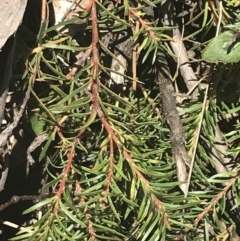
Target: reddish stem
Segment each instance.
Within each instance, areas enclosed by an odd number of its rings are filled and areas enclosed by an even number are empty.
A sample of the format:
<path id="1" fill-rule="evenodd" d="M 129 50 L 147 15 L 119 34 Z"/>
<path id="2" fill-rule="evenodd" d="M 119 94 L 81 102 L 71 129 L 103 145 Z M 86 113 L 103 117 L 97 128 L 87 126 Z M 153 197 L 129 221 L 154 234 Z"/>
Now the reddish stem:
<path id="1" fill-rule="evenodd" d="M 220 199 L 224 197 L 224 196 L 227 192 L 234 184 L 238 178 L 239 177 L 235 177 L 231 179 L 221 192 L 217 194 L 217 196 L 212 199 L 210 203 L 198 216 L 193 223 L 189 227 L 184 230 L 184 232 L 179 235 L 178 236 L 175 240 L 182 240 L 184 235 L 188 233 L 194 226 L 196 227 L 199 223 L 205 216 L 208 212 L 210 212 L 214 204 L 216 204 Z"/>
<path id="2" fill-rule="evenodd" d="M 117 137 L 114 133 L 112 129 L 107 121 L 104 116 L 101 110 L 98 110 L 98 114 L 101 121 L 108 133 L 110 137 L 111 138 L 112 138 L 114 142 L 123 153 L 123 154 L 125 158 L 134 170 L 134 171 L 143 184 L 143 185 L 150 194 L 151 192 L 149 188 L 149 184 L 145 177 L 143 176 L 141 172 L 139 172 L 135 166 L 134 160 L 132 158 L 128 153 L 127 151 L 123 150 L 119 144 L 119 141 Z M 170 229 L 170 224 L 167 216 L 165 212 L 162 204 L 160 200 L 154 195 L 153 196 L 154 201 L 156 208 L 163 213 L 164 217 L 164 222 L 166 226 Z"/>
<path id="3" fill-rule="evenodd" d="M 145 29 L 145 30 L 149 32 L 149 34 L 154 41 L 158 41 L 159 39 L 147 24 L 142 18 L 138 16 L 136 12 L 133 8 L 129 8 L 129 10 L 131 13 L 131 14 L 135 15 L 138 19 L 138 20 Z"/>
<path id="4" fill-rule="evenodd" d="M 63 179 L 61 181 L 60 185 L 56 194 L 57 199 L 53 210 L 55 214 L 58 210 L 58 203 L 60 199 L 62 194 L 65 187 L 66 181 L 67 176 L 71 168 L 73 162 L 74 154 L 75 145 L 73 145 L 70 152 L 67 156 L 68 156 L 67 166 L 65 168 L 63 172 Z"/>

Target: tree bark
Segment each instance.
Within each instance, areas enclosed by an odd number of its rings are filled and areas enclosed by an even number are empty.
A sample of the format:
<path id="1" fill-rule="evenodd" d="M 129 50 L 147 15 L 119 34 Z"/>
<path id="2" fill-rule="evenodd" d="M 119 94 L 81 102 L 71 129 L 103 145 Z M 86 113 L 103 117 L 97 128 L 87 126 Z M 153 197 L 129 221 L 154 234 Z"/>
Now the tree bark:
<path id="1" fill-rule="evenodd" d="M 26 8 L 27 2 L 27 0 L 1 0 L 0 3 L 0 14 L 1 12 L 0 19 L 0 24 L 1 28 L 0 33 L 0 51 L 10 36 L 12 36 L 17 30 L 22 21 L 23 16 Z"/>

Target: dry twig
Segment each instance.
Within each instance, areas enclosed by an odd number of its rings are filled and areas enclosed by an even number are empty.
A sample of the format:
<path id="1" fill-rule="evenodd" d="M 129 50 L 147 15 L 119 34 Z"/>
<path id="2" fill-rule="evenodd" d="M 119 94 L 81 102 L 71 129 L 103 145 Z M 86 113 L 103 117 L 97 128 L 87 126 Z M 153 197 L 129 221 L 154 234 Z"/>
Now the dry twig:
<path id="1" fill-rule="evenodd" d="M 159 57 L 157 63 L 157 68 L 159 72 L 157 82 L 158 82 L 161 94 L 161 98 L 164 112 L 169 125 L 171 130 L 171 143 L 173 159 L 176 162 L 178 181 L 185 182 L 181 184 L 180 183 L 180 187 L 184 194 L 185 194 L 187 190 L 187 186 L 186 182 L 188 177 L 186 165 L 190 166 L 190 160 L 186 151 L 185 144 L 184 131 L 182 125 L 176 105 L 176 100 L 174 96 L 174 91 L 171 80 L 170 73 L 164 53 L 159 52 Z"/>

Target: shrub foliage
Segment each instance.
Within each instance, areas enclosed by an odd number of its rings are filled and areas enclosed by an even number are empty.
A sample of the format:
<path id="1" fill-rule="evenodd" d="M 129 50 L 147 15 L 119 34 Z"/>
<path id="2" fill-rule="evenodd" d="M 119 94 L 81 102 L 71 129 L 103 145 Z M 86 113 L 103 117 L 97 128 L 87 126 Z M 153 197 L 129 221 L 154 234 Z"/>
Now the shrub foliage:
<path id="1" fill-rule="evenodd" d="M 29 120 L 29 126 L 38 138 L 47 137 L 40 147 L 41 153 L 33 161 L 44 163 L 43 178 L 44 182 L 40 193 L 47 192 L 47 196 L 41 198 L 39 202 L 24 212 L 35 215 L 35 222 L 23 226 L 13 240 L 139 240 L 143 241 L 172 240 L 237 240 L 240 220 L 239 209 L 240 198 L 239 191 L 239 110 L 240 76 L 239 63 L 209 63 L 202 60 L 201 54 L 208 42 L 225 30 L 224 26 L 239 22 L 238 1 L 201 1 L 157 1 L 145 0 L 103 1 L 91 0 L 72 4 L 58 22 L 52 20 L 54 1 L 42 2 L 41 23 L 39 15 L 31 16 L 39 20 L 39 29 L 35 32 L 26 24 L 21 26 L 17 34 L 16 66 L 25 62 L 22 78 L 25 90 L 30 88 L 31 96 L 25 117 Z M 222 43 L 230 46 L 230 51 L 239 45 L 238 30 L 232 28 L 231 36 L 236 36 L 230 41 Z M 188 67 L 194 74 L 196 79 L 191 79 Z M 187 62 L 182 59 L 186 54 Z M 32 166 L 28 164 L 30 173 Z"/>

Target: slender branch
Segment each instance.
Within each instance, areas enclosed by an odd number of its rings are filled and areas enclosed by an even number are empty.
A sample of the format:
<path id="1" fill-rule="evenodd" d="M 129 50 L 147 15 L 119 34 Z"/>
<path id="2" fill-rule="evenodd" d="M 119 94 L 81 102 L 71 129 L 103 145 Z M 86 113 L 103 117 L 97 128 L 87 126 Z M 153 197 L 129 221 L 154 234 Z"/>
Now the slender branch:
<path id="1" fill-rule="evenodd" d="M 189 63 L 189 60 L 186 49 L 182 41 L 181 35 L 179 29 L 177 28 L 173 30 L 173 41 L 170 42 L 170 44 L 174 53 L 177 57 L 178 59 L 178 63 L 181 74 L 188 89 L 189 90 L 193 88 L 194 87 L 195 89 L 192 94 L 193 99 L 196 100 L 198 96 L 198 89 L 195 88 L 196 84 L 197 78 L 192 68 Z"/>
<path id="2" fill-rule="evenodd" d="M 112 182 L 113 175 L 114 163 L 114 142 L 112 137 L 110 135 L 110 150 L 109 165 L 109 172 L 107 176 L 107 184 L 105 196 L 107 196 L 109 192 L 110 186 Z"/>
<path id="3" fill-rule="evenodd" d="M 200 115 L 200 119 L 196 133 L 194 139 L 194 143 L 193 152 L 191 149 L 190 152 L 192 151 L 192 156 L 191 163 L 188 175 L 187 185 L 185 195 L 185 197 L 187 197 L 189 189 L 190 183 L 192 176 L 193 169 L 196 155 L 198 143 L 201 130 L 204 114 L 205 111 L 208 105 L 208 98 L 209 84 L 208 84 L 206 89 L 205 92 L 204 100 L 201 113 Z"/>
<path id="4" fill-rule="evenodd" d="M 139 17 L 135 10 L 133 8 L 129 8 L 129 10 L 133 16 L 134 14 L 135 18 L 136 16 L 138 20 L 144 28 L 149 34 L 151 36 L 152 40 L 157 41 L 155 42 L 159 41 L 159 37 L 155 35 L 155 34 L 147 24 L 141 17 Z"/>
<path id="5" fill-rule="evenodd" d="M 158 82 L 161 95 L 162 104 L 165 115 L 171 130 L 171 144 L 172 150 L 173 160 L 176 164 L 177 171 L 178 181 L 185 182 L 179 185 L 179 186 L 185 195 L 187 186 L 186 185 L 188 175 L 187 172 L 186 165 L 190 167 L 190 160 L 187 153 L 185 146 L 185 139 L 183 127 L 180 118 L 176 105 L 176 100 L 174 97 L 174 91 L 171 80 L 169 67 L 168 67 L 165 55 L 163 52 L 159 52 L 158 55 L 156 67 L 158 71 L 157 83 Z"/>
<path id="6" fill-rule="evenodd" d="M 91 11 L 92 21 L 92 58 L 93 66 L 91 86 L 92 92 L 92 98 L 93 106 L 91 114 L 88 119 L 87 123 L 89 123 L 90 124 L 93 120 L 94 121 L 96 115 L 96 111 L 99 107 L 98 98 L 98 62 L 99 58 L 98 43 L 99 38 L 98 33 L 97 24 L 97 20 L 96 5 L 95 0 L 93 0 Z M 70 171 L 71 167 L 72 166 L 75 153 L 75 148 L 78 142 L 79 137 L 80 138 L 87 128 L 86 124 L 85 126 L 78 134 L 75 138 L 73 142 L 70 150 L 67 156 L 68 157 L 67 164 L 63 172 L 63 179 L 62 179 L 58 190 L 56 195 L 57 199 L 54 205 L 54 212 L 55 214 L 58 210 L 58 203 L 65 187 L 66 181 L 67 176 Z"/>
<path id="7" fill-rule="evenodd" d="M 184 81 L 189 91 L 191 89 L 195 86 L 197 79 L 197 78 L 192 68 L 189 63 L 189 60 L 186 49 L 182 40 L 182 37 L 179 28 L 174 28 L 172 34 L 172 41 L 170 41 L 170 44 L 175 55 L 177 56 L 178 60 L 178 66 L 179 68 Z M 165 26 L 177 26 L 176 21 L 174 21 L 175 17 L 174 18 L 175 8 L 174 1 L 170 0 L 172 1 L 168 1 L 168 4 L 164 4 L 164 2 L 162 2 L 161 7 L 162 7 L 164 23 Z M 197 89 L 195 89 L 192 94 L 193 101 L 197 99 L 199 94 Z M 176 76 L 178 73 L 177 71 Z M 168 10 L 171 9 L 171 11 Z M 178 67 L 177 70 L 178 72 Z"/>
<path id="8" fill-rule="evenodd" d="M 82 206 L 86 206 L 85 207 L 83 212 L 85 216 L 87 221 L 88 221 L 88 231 L 91 237 L 91 240 L 96 240 L 96 235 L 95 230 L 94 230 L 92 221 L 90 220 L 91 216 L 88 210 L 87 205 L 85 205 L 85 198 L 82 196 L 81 195 L 82 189 L 79 183 L 80 182 L 76 182 L 76 189 L 77 193 L 81 196 L 80 200 L 80 204 L 81 202 Z"/>
<path id="9" fill-rule="evenodd" d="M 49 135 L 46 133 L 44 133 L 36 137 L 30 145 L 27 150 L 27 160 L 26 171 L 26 175 L 30 174 L 29 173 L 29 166 L 34 164 L 35 162 L 34 158 L 32 157 L 31 153 L 34 152 L 35 149 L 39 147 L 42 143 L 48 139 Z"/>
<path id="10" fill-rule="evenodd" d="M 96 4 L 95 0 L 93 0 L 92 8 L 91 12 L 92 20 L 92 53 L 93 71 L 92 76 L 93 80 L 93 84 L 97 85 L 95 88 L 98 87 L 98 71 L 99 67 L 98 68 L 99 54 L 99 39 L 98 28 L 97 15 L 96 8 Z M 95 90 L 98 91 L 98 89 Z"/>
<path id="11" fill-rule="evenodd" d="M 39 195 L 26 195 L 18 196 L 16 195 L 12 197 L 9 201 L 5 203 L 0 205 L 0 212 L 12 205 L 18 203 L 20 201 L 25 201 L 40 200 L 44 199 L 48 197 L 52 196 L 52 194 L 44 194 Z"/>
<path id="12" fill-rule="evenodd" d="M 77 142 L 76 139 L 75 140 L 72 145 L 72 147 L 70 151 L 67 156 L 68 157 L 67 164 L 63 172 L 63 177 L 61 181 L 60 185 L 56 194 L 57 199 L 54 205 L 53 211 L 55 214 L 58 210 L 58 203 L 60 199 L 65 187 L 66 181 L 67 176 L 70 171 L 73 161 L 75 153 L 75 147 Z"/>
<path id="13" fill-rule="evenodd" d="M 134 41 L 133 51 L 132 58 L 132 67 L 133 79 L 132 88 L 135 92 L 136 91 L 137 83 L 136 81 L 137 77 L 137 58 L 138 44 L 139 46 L 138 41 L 138 37 L 136 37 L 136 39 Z M 138 33 L 140 26 L 140 25 L 139 21 L 136 22 L 135 33 Z M 139 2 L 138 5 L 140 5 Z"/>
<path id="14" fill-rule="evenodd" d="M 109 135 L 113 139 L 119 150 L 121 150 L 125 158 L 128 162 L 134 171 L 141 182 L 147 193 L 152 193 L 149 187 L 149 185 L 148 181 L 136 167 L 134 161 L 128 152 L 122 148 L 119 141 L 117 137 L 114 133 L 109 124 L 105 118 L 102 111 L 100 110 L 98 110 L 98 114 L 101 120 L 101 121 Z M 154 202 L 155 205 L 158 210 L 163 213 L 164 221 L 165 225 L 169 228 L 170 228 L 170 224 L 166 213 L 163 205 L 161 201 L 153 194 L 152 195 Z"/>
<path id="15" fill-rule="evenodd" d="M 5 161 L 4 166 L 3 166 L 1 174 L 0 185 L 0 192 L 2 192 L 4 190 L 5 184 L 7 180 L 9 169 L 8 162 L 10 161 L 6 160 Z"/>
<path id="16" fill-rule="evenodd" d="M 111 147 L 110 151 L 113 155 L 113 141 L 118 147 L 118 149 L 122 151 L 125 158 L 133 168 L 134 171 L 138 177 L 141 181 L 143 186 L 146 190 L 148 193 L 152 193 L 149 187 L 148 181 L 144 178 L 144 177 L 137 169 L 131 156 L 124 150 L 122 148 L 118 139 L 114 133 L 111 127 L 107 121 L 101 108 L 99 104 L 99 98 L 98 100 L 99 92 L 98 70 L 99 56 L 98 44 L 99 40 L 98 29 L 96 9 L 95 2 L 94 2 L 92 6 L 92 55 L 93 65 L 92 88 L 92 92 L 93 110 L 96 110 L 99 117 L 103 125 L 108 133 L 110 137 L 110 143 Z M 163 213 L 164 217 L 164 222 L 165 224 L 169 229 L 170 225 L 167 216 L 167 214 L 165 213 L 163 205 L 159 199 L 153 194 L 152 196 L 154 200 L 154 202 L 158 210 L 159 210 Z M 110 166 L 114 163 L 110 164 Z"/>
<path id="17" fill-rule="evenodd" d="M 219 202 L 219 200 L 223 198 L 231 187 L 233 186 L 238 179 L 238 175 L 237 177 L 232 178 L 229 182 L 219 194 L 211 200 L 210 204 L 203 210 L 189 227 L 184 230 L 184 232 L 179 235 L 175 240 L 182 240 L 184 235 L 188 233 L 192 228 L 197 226 L 201 220 L 205 217 L 205 215 L 211 211 L 213 206 L 217 203 Z"/>
<path id="18" fill-rule="evenodd" d="M 0 135 L 0 151 L 2 151 L 7 142 L 8 138 L 12 133 L 14 129 L 15 129 L 19 122 L 22 116 L 25 109 L 27 103 L 30 97 L 30 89 L 28 89 L 26 93 L 25 97 L 21 106 L 20 109 L 19 113 L 16 119 L 5 129 L 4 130 Z"/>
<path id="19" fill-rule="evenodd" d="M 4 130 L 0 135 L 0 152 L 2 152 L 4 148 L 7 143 L 9 137 L 12 135 L 13 131 L 17 126 L 18 125 L 21 118 L 23 114 L 27 103 L 30 97 L 30 87 L 27 91 L 19 112 L 17 118 L 5 129 Z M 4 188 L 5 184 L 8 174 L 8 168 L 10 167 L 6 167 L 3 173 L 2 177 L 0 181 L 0 193 Z"/>
<path id="20" fill-rule="evenodd" d="M 163 214 L 164 222 L 167 227 L 170 228 L 169 221 L 163 205 L 161 201 L 151 192 L 148 181 L 142 174 L 140 171 L 138 171 L 133 159 L 127 151 L 123 149 L 117 137 L 114 133 L 105 116 L 105 113 L 101 109 L 99 102 L 99 44 L 98 23 L 97 19 L 96 4 L 94 0 L 93 2 L 91 11 L 92 23 L 92 67 L 92 79 L 90 84 L 91 90 L 92 101 L 93 105 L 91 114 L 87 122 L 94 119 L 94 115 L 97 114 L 103 125 L 109 135 L 110 139 L 110 145 L 109 172 L 107 176 L 108 183 L 107 186 L 107 192 L 110 186 L 112 175 L 113 175 L 114 161 L 113 157 L 114 153 L 114 143 L 123 154 L 125 158 L 141 181 L 143 187 L 151 196 L 157 209 Z M 78 140 L 82 135 L 85 132 L 86 128 L 85 128 L 80 131 L 72 145 L 71 151 L 68 155 L 67 165 L 63 173 L 64 177 L 61 182 L 57 193 L 58 201 L 61 196 L 65 186 L 66 178 L 73 162 L 74 150 Z M 86 212 L 86 216 L 89 221 L 89 232 L 94 238 L 94 231 L 92 228 L 92 224 L 89 217 Z M 57 201 L 54 208 L 54 212 L 58 211 L 57 210 Z"/>

